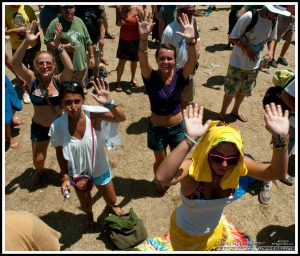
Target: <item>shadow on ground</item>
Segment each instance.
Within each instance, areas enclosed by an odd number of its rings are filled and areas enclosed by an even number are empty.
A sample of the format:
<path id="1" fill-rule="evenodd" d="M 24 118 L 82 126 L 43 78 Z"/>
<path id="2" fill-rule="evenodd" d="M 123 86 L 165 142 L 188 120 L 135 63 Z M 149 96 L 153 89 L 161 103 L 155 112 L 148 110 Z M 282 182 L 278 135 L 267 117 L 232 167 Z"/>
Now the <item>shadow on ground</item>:
<path id="1" fill-rule="evenodd" d="M 8 195 L 13 193 L 18 187 L 21 189 L 26 189 L 30 192 L 34 192 L 38 189 L 48 187 L 46 186 L 52 185 L 58 187 L 60 186 L 60 174 L 54 170 L 52 169 L 45 168 L 43 177 L 41 179 L 40 185 L 36 188 L 32 189 L 30 185 L 30 183 L 35 171 L 33 168 L 28 168 L 19 176 L 15 178 L 5 186 L 5 194 Z"/>

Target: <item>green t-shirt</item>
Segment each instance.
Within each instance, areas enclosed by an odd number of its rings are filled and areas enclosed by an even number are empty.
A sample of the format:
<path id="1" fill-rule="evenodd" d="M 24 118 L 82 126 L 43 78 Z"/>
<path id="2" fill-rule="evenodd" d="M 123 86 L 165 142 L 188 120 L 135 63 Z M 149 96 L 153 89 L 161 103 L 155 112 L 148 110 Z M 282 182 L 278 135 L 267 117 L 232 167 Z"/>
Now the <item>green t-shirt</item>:
<path id="1" fill-rule="evenodd" d="M 46 32 L 44 39 L 44 43 L 47 44 L 54 40 L 54 33 L 55 27 L 57 23 L 61 23 L 63 28 L 60 42 L 63 44 L 72 43 L 76 48 L 74 52 L 69 54 L 73 64 L 74 71 L 86 69 L 87 67 L 87 46 L 93 44 L 88 33 L 87 29 L 85 25 L 81 19 L 75 16 L 74 21 L 70 22 L 65 21 L 61 15 L 52 21 L 49 26 Z M 63 68 L 62 64 L 58 55 L 55 55 L 55 57 L 58 67 L 59 72 L 61 72 Z"/>

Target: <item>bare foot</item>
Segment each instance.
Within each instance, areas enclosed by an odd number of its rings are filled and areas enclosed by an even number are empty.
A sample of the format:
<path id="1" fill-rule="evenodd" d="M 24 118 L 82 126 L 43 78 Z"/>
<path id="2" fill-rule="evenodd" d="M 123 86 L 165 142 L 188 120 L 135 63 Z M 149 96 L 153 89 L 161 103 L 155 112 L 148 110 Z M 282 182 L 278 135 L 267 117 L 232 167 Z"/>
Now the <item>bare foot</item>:
<path id="1" fill-rule="evenodd" d="M 116 85 L 116 91 L 118 92 L 122 92 L 122 88 L 120 84 L 118 82 Z"/>
<path id="2" fill-rule="evenodd" d="M 240 114 L 230 113 L 230 117 L 231 116 L 236 119 L 240 120 L 242 122 L 246 122 L 249 120 L 247 118 Z"/>
<path id="3" fill-rule="evenodd" d="M 115 205 L 112 206 L 106 205 L 106 207 L 108 210 L 109 211 L 112 213 L 113 213 L 118 216 L 121 216 L 125 214 L 124 212 L 119 206 Z"/>
<path id="4" fill-rule="evenodd" d="M 12 126 L 18 126 L 26 122 L 25 121 L 20 120 L 16 118 L 14 118 L 12 122 Z"/>
<path id="5" fill-rule="evenodd" d="M 20 145 L 20 144 L 12 139 L 11 139 L 9 143 L 9 147 L 13 149 L 17 149 Z"/>
<path id="6" fill-rule="evenodd" d="M 130 82 L 131 86 L 138 87 L 138 83 L 137 79 L 134 79 Z"/>

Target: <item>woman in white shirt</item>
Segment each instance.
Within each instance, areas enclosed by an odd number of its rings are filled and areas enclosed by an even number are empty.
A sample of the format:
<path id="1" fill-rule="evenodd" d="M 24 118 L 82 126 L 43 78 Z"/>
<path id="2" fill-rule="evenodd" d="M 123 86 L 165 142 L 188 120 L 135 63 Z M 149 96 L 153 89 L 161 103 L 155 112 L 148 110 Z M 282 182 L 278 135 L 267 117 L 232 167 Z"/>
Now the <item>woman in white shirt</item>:
<path id="1" fill-rule="evenodd" d="M 72 182 L 81 205 L 82 210 L 87 214 L 87 229 L 93 228 L 94 221 L 92 209 L 91 190 L 94 184 L 102 193 L 108 209 L 112 212 L 118 215 L 122 215 L 123 211 L 116 204 L 117 199 L 112 181 L 112 176 L 108 161 L 105 154 L 106 133 L 107 131 L 104 127 L 107 122 L 113 126 L 113 123 L 123 122 L 126 119 L 124 111 L 119 105 L 115 105 L 109 98 L 108 83 L 98 79 L 95 85 L 96 93 L 91 96 L 102 106 L 90 106 L 84 105 L 84 93 L 82 88 L 78 82 L 74 81 L 68 81 L 63 83 L 62 96 L 62 105 L 64 109 L 64 114 L 52 123 L 49 134 L 51 137 L 51 145 L 56 148 L 56 156 L 63 176 L 62 180 L 61 191 L 65 196 Z M 110 127 L 110 134 L 113 129 Z"/>

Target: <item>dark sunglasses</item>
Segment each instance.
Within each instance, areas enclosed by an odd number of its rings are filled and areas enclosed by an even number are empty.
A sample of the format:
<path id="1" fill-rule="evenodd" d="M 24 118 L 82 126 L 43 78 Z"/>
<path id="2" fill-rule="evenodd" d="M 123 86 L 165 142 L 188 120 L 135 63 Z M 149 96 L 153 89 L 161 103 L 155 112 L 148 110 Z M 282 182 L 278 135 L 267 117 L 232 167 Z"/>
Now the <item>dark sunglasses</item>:
<path id="1" fill-rule="evenodd" d="M 61 86 L 64 88 L 69 86 L 78 87 L 76 86 L 81 86 L 80 83 L 81 82 L 75 81 L 65 81 L 61 83 Z"/>
<path id="2" fill-rule="evenodd" d="M 236 156 L 229 157 L 225 157 L 217 154 L 210 153 L 209 155 L 209 159 L 214 162 L 220 164 L 224 162 L 225 160 L 228 166 L 237 164 L 240 158 L 240 155 Z"/>
<path id="3" fill-rule="evenodd" d="M 193 15 L 195 12 L 195 10 L 182 10 L 181 12 L 186 14 L 189 15 Z"/>
<path id="4" fill-rule="evenodd" d="M 48 61 L 42 61 L 38 62 L 39 67 L 40 66 L 44 66 L 45 63 L 46 65 L 47 66 L 51 66 L 54 64 L 52 62 Z"/>

